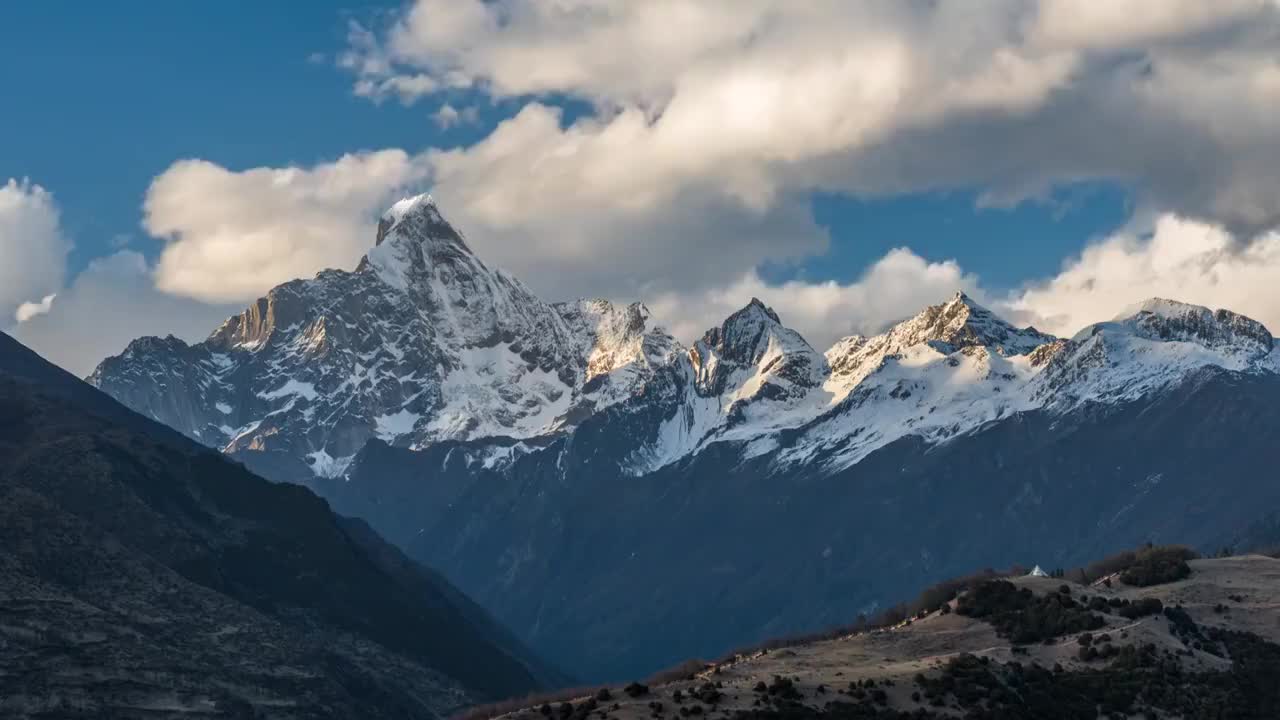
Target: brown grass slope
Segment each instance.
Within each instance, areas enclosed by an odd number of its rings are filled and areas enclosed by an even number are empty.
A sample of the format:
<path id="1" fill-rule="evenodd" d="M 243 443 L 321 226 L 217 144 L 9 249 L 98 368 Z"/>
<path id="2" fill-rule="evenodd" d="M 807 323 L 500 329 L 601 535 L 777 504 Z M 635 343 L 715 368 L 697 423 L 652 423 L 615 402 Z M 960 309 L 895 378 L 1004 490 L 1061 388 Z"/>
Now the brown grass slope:
<path id="1" fill-rule="evenodd" d="M 1166 547 L 1124 553 L 1056 578 L 984 574 L 927 591 L 906 620 L 818 640 L 747 652 L 713 663 L 695 663 L 676 679 L 578 693 L 576 697 L 547 697 L 521 708 L 510 706 L 472 712 L 471 717 L 501 715 L 525 720 L 607 718 L 868 718 L 905 720 L 911 718 L 1280 718 L 1280 581 L 1280 560 L 1260 555 L 1197 559 L 1184 548 Z"/>

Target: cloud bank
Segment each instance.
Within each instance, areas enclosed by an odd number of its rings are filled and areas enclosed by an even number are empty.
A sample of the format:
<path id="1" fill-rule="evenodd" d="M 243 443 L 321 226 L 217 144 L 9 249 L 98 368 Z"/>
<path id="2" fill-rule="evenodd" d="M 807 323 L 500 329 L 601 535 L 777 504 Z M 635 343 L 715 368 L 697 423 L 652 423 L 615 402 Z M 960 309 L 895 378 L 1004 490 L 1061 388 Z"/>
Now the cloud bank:
<path id="1" fill-rule="evenodd" d="M 1058 183 L 1100 178 L 1130 184 L 1147 206 L 1224 224 L 1245 237 L 1275 225 L 1280 217 L 1280 149 L 1272 119 L 1280 105 L 1280 67 L 1274 53 L 1280 31 L 1280 8 L 1268 0 L 1134 0 L 1117 4 L 1081 0 L 996 0 L 979 4 L 883 1 L 671 0 L 637 3 L 614 0 L 419 0 L 384 29 L 357 28 L 347 62 L 365 84 L 425 77 L 423 96 L 445 87 L 473 87 L 496 98 L 533 98 L 488 144 L 444 158 L 443 184 L 466 167 L 485 166 L 493 183 L 470 207 L 478 221 L 505 227 L 557 210 L 525 199 L 570 197 L 632 209 L 660 206 L 691 188 L 714 187 L 746 206 L 761 207 L 787 191 L 813 189 L 872 194 L 952 187 L 988 187 L 994 200 L 1011 203 Z M 596 112 L 567 126 L 554 122 L 536 98 L 563 94 L 592 102 Z"/>
<path id="2" fill-rule="evenodd" d="M 249 301 L 276 284 L 330 267 L 351 268 L 372 242 L 375 216 L 404 192 L 429 189 L 486 262 L 508 269 L 550 300 L 584 295 L 646 300 L 682 337 L 692 338 L 757 295 L 821 348 L 840 334 L 873 332 L 960 287 L 996 308 L 1049 331 L 1067 334 L 1154 294 L 1239 310 L 1280 329 L 1280 311 L 1270 278 L 1280 277 L 1280 129 L 1280 6 L 1270 0 L 1128 0 L 993 0 L 984 3 L 820 0 L 800 3 L 783 0 L 417 0 L 376 27 L 354 25 L 338 64 L 353 76 L 353 92 L 374 101 L 425 102 L 425 120 L 444 128 L 477 123 L 476 98 L 516 108 L 477 142 L 416 152 L 391 147 L 290 167 L 227 168 L 201 159 L 179 160 L 154 180 L 144 199 L 144 228 L 164 243 L 154 267 L 128 252 L 104 260 L 64 289 L 61 268 L 66 249 L 50 197 L 37 186 L 10 181 L 1 198 L 0 235 L 6 255 L 40 270 L 0 285 L 0 311 L 34 334 L 114 296 L 109 289 L 129 278 L 197 318 Z M 809 205 L 814 191 L 866 197 L 952 189 L 981 190 L 985 204 L 1012 205 L 1078 182 L 1114 182 L 1130 189 L 1150 227 L 1105 237 L 1065 263 L 1061 272 L 1012 293 L 994 293 L 954 262 L 930 262 L 901 247 L 847 283 L 764 282 L 758 268 L 821 256 L 831 241 Z M 134 329 L 125 297 L 106 326 Z M 586 105 L 587 111 L 568 116 L 560 107 L 565 97 Z M 175 326 L 166 316 L 137 334 Z M 462 90 L 470 97 L 464 110 L 453 104 Z"/>
<path id="3" fill-rule="evenodd" d="M 1218 227 L 1172 215 L 1158 217 L 1153 230 L 1146 233 L 1122 232 L 1087 247 L 1081 255 L 1069 261 L 1056 277 L 1031 285 L 1003 302 L 1006 312 L 1049 332 L 1069 336 L 1089 324 L 1111 318 L 1123 308 L 1154 296 L 1240 312 L 1264 323 L 1274 335 L 1280 331 L 1280 233 L 1270 231 L 1246 246 Z"/>
<path id="4" fill-rule="evenodd" d="M 924 3 L 887 0 L 792 2 L 784 0 L 558 0 L 419 0 L 377 27 L 354 26 L 339 64 L 355 76 L 357 94 L 406 102 L 439 97 L 437 123 L 459 121 L 448 94 L 462 87 L 491 99 L 517 102 L 518 109 L 475 144 L 417 153 L 390 148 L 305 167 L 232 170 L 201 161 L 179 162 L 157 178 L 148 194 L 146 227 L 169 241 L 156 271 L 161 288 L 180 295 L 225 301 L 247 301 L 282 280 L 354 264 L 369 241 L 373 216 L 406 186 L 428 186 L 484 257 L 554 295 L 695 296 L 730 288 L 765 262 L 782 263 L 822 254 L 830 240 L 811 215 L 812 191 L 871 196 L 959 188 L 983 190 L 986 204 L 1013 204 L 1070 183 L 1104 180 L 1132 189 L 1143 215 L 1169 213 L 1222 227 L 1247 242 L 1280 222 L 1280 68 L 1273 51 L 1280 36 L 1280 8 L 1268 0 L 1144 0 L 1107 4 L 1083 0 L 995 0 L 985 3 Z M 585 100 L 591 111 L 568 120 L 553 98 Z"/>
<path id="5" fill-rule="evenodd" d="M 331 267 L 346 267 L 369 243 L 369 229 L 377 213 L 392 202 L 402 190 L 423 177 L 422 163 L 401 150 L 391 149 L 376 152 L 353 154 L 310 168 L 253 168 L 235 173 L 208 161 L 185 160 L 175 163 L 153 181 L 146 194 L 144 226 L 154 236 L 167 240 L 156 269 L 157 286 L 162 290 L 207 301 L 243 301 L 256 298 L 275 285 Z"/>

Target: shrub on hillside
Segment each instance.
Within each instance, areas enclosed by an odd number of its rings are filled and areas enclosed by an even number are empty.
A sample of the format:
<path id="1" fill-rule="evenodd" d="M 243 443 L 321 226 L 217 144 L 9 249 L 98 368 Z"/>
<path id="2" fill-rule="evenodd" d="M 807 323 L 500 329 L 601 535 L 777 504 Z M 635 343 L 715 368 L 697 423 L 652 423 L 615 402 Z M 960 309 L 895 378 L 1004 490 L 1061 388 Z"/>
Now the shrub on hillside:
<path id="1" fill-rule="evenodd" d="M 1147 547 L 1137 552 L 1133 563 L 1121 572 L 1119 578 L 1123 583 L 1134 586 L 1143 587 L 1177 581 L 1189 576 L 1192 573 L 1187 561 L 1195 558 L 1196 554 L 1188 548 L 1179 546 Z"/>
<path id="2" fill-rule="evenodd" d="M 1180 557 L 1183 563 L 1196 557 L 1196 553 L 1188 548 L 1181 546 L 1156 546 L 1148 544 L 1136 550 L 1123 551 L 1067 573 L 1068 577 L 1082 584 L 1090 584 L 1113 575 L 1120 574 L 1121 580 L 1126 582 L 1122 574 L 1131 569 L 1139 568 L 1132 577 L 1141 577 L 1144 572 L 1141 568 L 1150 566 L 1153 561 Z M 1185 570 L 1188 575 L 1190 571 L 1189 565 Z"/>
<path id="3" fill-rule="evenodd" d="M 958 599 L 956 613 L 989 622 L 1001 636 L 1016 644 L 1029 644 L 1064 635 L 1097 629 L 1105 625 L 1104 619 L 1077 603 L 1070 596 L 1054 593 L 1039 597 L 1027 588 L 1020 589 L 1007 580 L 989 580 L 978 585 Z"/>
<path id="4" fill-rule="evenodd" d="M 1122 607 L 1116 612 L 1127 619 L 1135 619 L 1146 616 L 1160 614 L 1163 610 L 1163 602 L 1157 598 L 1143 598 Z"/>

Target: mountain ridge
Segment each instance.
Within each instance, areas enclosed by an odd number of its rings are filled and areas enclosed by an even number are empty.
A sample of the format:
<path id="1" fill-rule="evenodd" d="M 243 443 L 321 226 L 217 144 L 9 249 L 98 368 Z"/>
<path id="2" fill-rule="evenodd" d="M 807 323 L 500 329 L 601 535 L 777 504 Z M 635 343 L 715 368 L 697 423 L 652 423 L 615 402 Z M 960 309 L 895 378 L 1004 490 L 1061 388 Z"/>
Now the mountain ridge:
<path id="1" fill-rule="evenodd" d="M 363 445 L 373 438 L 418 449 L 450 439 L 535 440 L 573 431 L 582 418 L 642 395 L 669 398 L 667 423 L 651 446 L 636 448 L 637 473 L 687 456 L 712 441 L 729 440 L 754 444 L 759 453 L 776 444 L 777 432 L 835 424 L 814 434 L 817 451 L 850 434 L 850 423 L 873 429 L 842 456 L 848 464 L 903 433 L 944 439 L 1016 412 L 1044 405 L 1070 410 L 1082 398 L 1133 398 L 1159 384 L 1096 377 L 1112 344 L 1125 333 L 1157 342 L 1198 346 L 1202 351 L 1180 353 L 1176 375 L 1205 364 L 1269 371 L 1277 365 L 1269 332 L 1261 324 L 1237 314 L 1153 299 L 1111 322 L 1092 325 L 1068 340 L 1011 325 L 961 291 L 872 337 L 848 336 L 820 354 L 756 297 L 688 347 L 666 334 L 640 302 L 621 307 L 603 299 L 544 303 L 513 278 L 482 263 L 428 195 L 396 202 L 379 223 L 375 244 L 353 272 L 333 270 L 279 286 L 216 329 L 205 342 L 189 346 L 174 339 L 142 338 L 98 367 L 88 380 L 135 409 L 231 455 L 263 451 L 278 458 L 272 477 L 299 482 L 342 475 Z M 879 428 L 867 425 L 867 403 L 898 417 Z M 933 414 L 938 405 L 967 406 L 953 418 Z"/>

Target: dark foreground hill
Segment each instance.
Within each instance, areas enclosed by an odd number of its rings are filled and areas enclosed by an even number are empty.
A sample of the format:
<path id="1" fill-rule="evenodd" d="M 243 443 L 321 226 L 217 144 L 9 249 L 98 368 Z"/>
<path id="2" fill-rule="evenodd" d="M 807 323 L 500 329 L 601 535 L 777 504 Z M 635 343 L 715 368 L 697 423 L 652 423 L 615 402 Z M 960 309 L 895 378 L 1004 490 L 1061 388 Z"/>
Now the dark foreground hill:
<path id="1" fill-rule="evenodd" d="M 619 686 L 543 701 L 506 714 L 515 720 L 610 718 L 616 719 L 729 718 L 736 720 L 822 718 L 873 720 L 922 720 L 938 718 L 980 718 L 1092 720 L 1099 718 L 1280 718 L 1280 612 L 1273 601 L 1280 589 L 1280 560 L 1252 554 L 1247 556 L 1138 565 L 1086 584 L 1063 578 L 1021 576 L 973 580 L 958 597 L 932 603 L 907 620 L 883 628 L 733 655 L 717 663 L 694 664 L 664 681 Z"/>
<path id="2" fill-rule="evenodd" d="M 0 717 L 148 717 L 397 718 L 438 716 L 476 702 L 529 692 L 560 681 L 483 612 L 437 575 L 410 561 L 360 522 L 337 517 L 320 498 L 300 486 L 270 484 L 223 457 L 132 413 L 0 334 Z"/>

